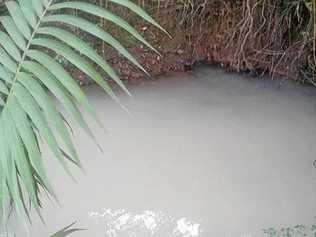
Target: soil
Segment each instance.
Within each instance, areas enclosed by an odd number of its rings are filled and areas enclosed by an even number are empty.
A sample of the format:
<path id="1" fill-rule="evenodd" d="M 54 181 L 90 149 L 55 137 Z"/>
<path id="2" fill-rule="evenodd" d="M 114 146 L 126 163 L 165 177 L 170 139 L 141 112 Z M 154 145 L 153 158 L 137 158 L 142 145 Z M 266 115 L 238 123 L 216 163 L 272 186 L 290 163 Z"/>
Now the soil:
<path id="1" fill-rule="evenodd" d="M 260 43 L 260 39 L 252 40 L 257 42 L 246 42 L 241 56 L 237 54 L 238 39 L 233 35 L 234 28 L 240 20 L 240 15 L 235 13 L 234 4 L 228 4 L 224 6 L 213 6 L 206 11 L 203 16 L 191 22 L 187 21 L 182 22 L 180 17 L 174 11 L 160 10 L 151 13 L 158 22 L 170 33 L 171 37 L 138 19 L 128 19 L 137 30 L 158 50 L 160 54 L 155 53 L 128 36 L 126 33 L 119 32 L 111 32 L 112 28 L 106 24 L 104 28 L 109 31 L 115 36 L 124 41 L 125 45 L 145 69 L 151 77 L 155 77 L 176 72 L 184 72 L 192 70 L 197 64 L 217 64 L 231 71 L 248 72 L 256 76 L 267 73 L 282 75 L 294 79 L 298 79 L 298 70 L 290 60 L 296 56 L 289 53 L 285 57 L 281 57 L 280 61 L 271 58 L 267 60 L 266 56 L 261 56 L 253 49 Z M 98 50 L 113 67 L 123 81 L 133 81 L 141 80 L 148 77 L 145 73 L 129 63 L 127 60 L 105 45 L 97 41 L 92 44 L 97 45 Z M 83 75 L 76 71 L 74 71 L 75 76 L 81 85 L 89 84 L 91 82 Z M 292 49 L 296 55 L 299 50 Z"/>

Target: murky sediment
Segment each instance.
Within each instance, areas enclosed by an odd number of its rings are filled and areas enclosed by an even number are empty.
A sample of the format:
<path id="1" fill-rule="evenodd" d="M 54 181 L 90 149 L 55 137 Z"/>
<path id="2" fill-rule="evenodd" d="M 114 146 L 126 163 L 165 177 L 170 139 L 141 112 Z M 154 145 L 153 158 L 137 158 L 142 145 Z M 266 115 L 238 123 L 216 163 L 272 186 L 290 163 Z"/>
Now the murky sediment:
<path id="1" fill-rule="evenodd" d="M 35 237 L 43 237 L 75 221 L 79 227 L 88 229 L 73 236 L 86 237 L 205 237 L 216 236 L 221 237 L 260 236 L 263 228 L 274 226 L 283 226 L 314 223 L 316 212 L 316 170 L 313 166 L 313 162 L 316 158 L 316 89 L 302 86 L 286 80 L 280 88 L 280 80 L 252 79 L 210 68 L 201 68 L 192 74 L 149 81 L 130 87 L 133 99 L 121 94 L 122 103 L 129 109 L 131 115 L 126 114 L 119 106 L 108 99 L 101 90 L 93 86 L 86 89 L 88 95 L 107 131 L 105 134 L 92 122 L 92 126 L 105 153 L 103 153 L 75 126 L 75 139 L 86 173 L 74 169 L 74 175 L 77 179 L 77 184 L 70 180 L 54 161 L 47 160 L 48 171 L 58 193 L 62 207 L 52 206 L 48 200 L 45 204 L 44 216 L 47 221 L 47 227 L 43 226 L 38 219 L 34 218 L 30 236 Z M 26 236 L 12 224 L 18 236 Z"/>

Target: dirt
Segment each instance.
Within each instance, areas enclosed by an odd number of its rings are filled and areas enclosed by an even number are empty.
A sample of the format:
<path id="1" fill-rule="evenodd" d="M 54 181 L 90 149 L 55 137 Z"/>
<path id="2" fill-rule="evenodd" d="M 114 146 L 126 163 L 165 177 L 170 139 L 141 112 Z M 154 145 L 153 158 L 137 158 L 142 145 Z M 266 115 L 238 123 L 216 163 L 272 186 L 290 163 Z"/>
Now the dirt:
<path id="1" fill-rule="evenodd" d="M 189 20 L 182 22 L 180 17 L 175 11 L 163 9 L 163 10 L 151 12 L 155 19 L 170 33 L 171 37 L 138 19 L 129 19 L 138 31 L 158 50 L 160 54 L 153 52 L 121 32 L 111 32 L 112 28 L 105 26 L 104 28 L 112 33 L 118 38 L 122 39 L 129 50 L 137 59 L 149 74 L 147 75 L 131 64 L 124 58 L 108 47 L 98 42 L 94 42 L 100 52 L 114 68 L 123 81 L 134 81 L 141 80 L 148 77 L 149 75 L 153 78 L 159 76 L 176 72 L 184 72 L 192 70 L 195 66 L 201 63 L 206 64 L 218 64 L 226 69 L 241 72 L 248 72 L 255 75 L 262 75 L 269 72 L 271 76 L 278 75 L 283 75 L 293 79 L 298 79 L 298 74 L 297 61 L 293 60 L 298 54 L 300 45 L 293 46 L 290 51 L 279 51 L 280 56 L 266 56 L 264 51 L 258 53 L 255 49 L 261 46 L 264 35 L 256 39 L 248 39 L 248 41 L 242 42 L 238 42 L 244 38 L 242 32 L 236 32 L 236 26 L 241 21 L 239 13 L 236 13 L 235 4 L 226 4 L 224 8 L 223 5 L 215 5 L 208 8 L 198 19 L 191 22 Z M 91 83 L 85 76 L 75 71 L 75 76 L 82 85 Z M 239 53 L 239 45 L 242 45 L 242 51 Z"/>

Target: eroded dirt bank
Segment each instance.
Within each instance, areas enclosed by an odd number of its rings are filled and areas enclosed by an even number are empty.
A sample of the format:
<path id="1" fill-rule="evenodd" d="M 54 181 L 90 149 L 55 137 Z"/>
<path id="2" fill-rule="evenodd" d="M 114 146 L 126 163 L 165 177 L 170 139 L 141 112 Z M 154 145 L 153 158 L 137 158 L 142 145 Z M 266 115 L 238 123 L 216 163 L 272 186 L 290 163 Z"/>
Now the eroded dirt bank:
<path id="1" fill-rule="evenodd" d="M 277 75 L 283 75 L 293 79 L 314 84 L 315 62 L 313 58 L 313 50 L 311 13 L 304 1 L 290 1 L 284 4 L 279 1 L 269 0 L 257 1 L 253 0 L 233 1 L 229 0 L 163 1 L 155 1 L 137 1 L 171 34 L 171 38 L 140 20 L 134 18 L 127 10 L 115 9 L 111 4 L 105 5 L 133 24 L 157 49 L 161 54 L 160 56 L 138 44 L 123 31 L 115 28 L 107 22 L 96 22 L 122 40 L 132 53 L 137 57 L 139 61 L 153 77 L 172 72 L 187 71 L 201 62 L 208 64 L 217 64 L 229 70 L 251 72 L 254 76 L 268 73 L 272 76 Z M 128 64 L 126 60 L 112 52 L 106 45 L 96 45 L 99 50 L 111 63 L 118 72 L 123 80 L 134 80 L 141 79 L 147 77 L 134 67 Z M 76 75 L 82 82 L 86 82 L 83 75 Z"/>

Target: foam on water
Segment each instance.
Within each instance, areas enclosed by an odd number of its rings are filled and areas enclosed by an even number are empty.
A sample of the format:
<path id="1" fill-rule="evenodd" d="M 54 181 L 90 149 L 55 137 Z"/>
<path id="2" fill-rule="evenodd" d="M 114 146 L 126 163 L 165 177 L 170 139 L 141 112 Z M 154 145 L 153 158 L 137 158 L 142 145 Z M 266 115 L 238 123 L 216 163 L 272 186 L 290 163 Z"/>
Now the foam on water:
<path id="1" fill-rule="evenodd" d="M 123 209 L 116 210 L 110 209 L 104 209 L 100 212 L 90 212 L 89 217 L 93 219 L 97 225 L 104 225 L 105 229 L 106 236 L 109 237 L 130 236 L 130 237 L 142 235 L 155 237 L 159 236 L 172 237 L 199 237 L 202 232 L 200 224 L 196 222 L 191 221 L 184 217 L 180 218 L 176 218 L 168 215 L 160 211 L 152 211 L 148 210 L 140 212 L 129 212 Z"/>

